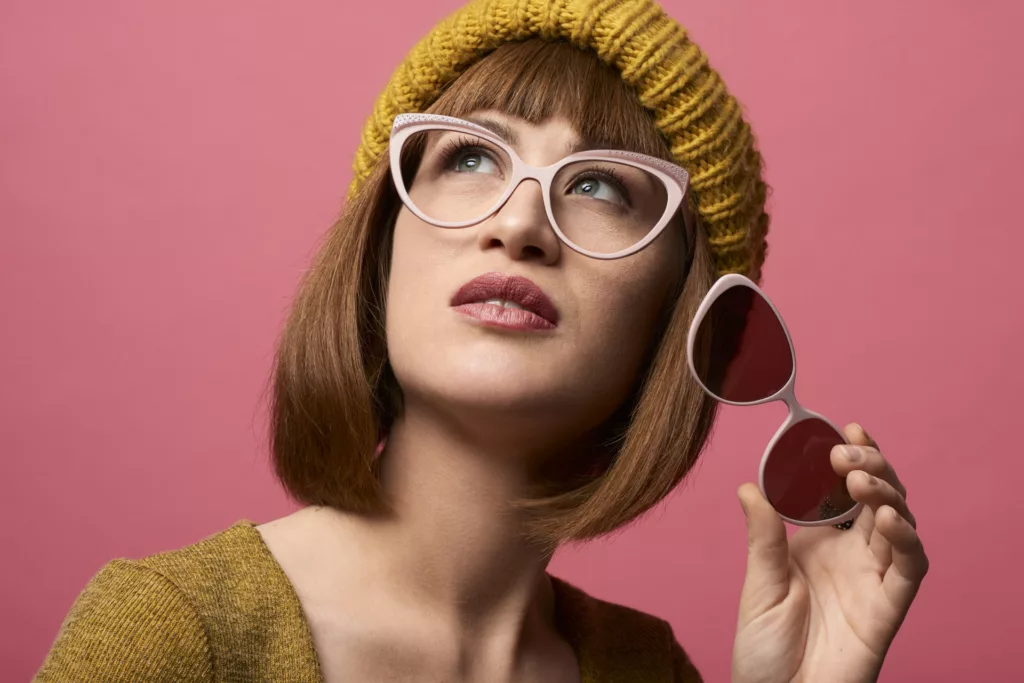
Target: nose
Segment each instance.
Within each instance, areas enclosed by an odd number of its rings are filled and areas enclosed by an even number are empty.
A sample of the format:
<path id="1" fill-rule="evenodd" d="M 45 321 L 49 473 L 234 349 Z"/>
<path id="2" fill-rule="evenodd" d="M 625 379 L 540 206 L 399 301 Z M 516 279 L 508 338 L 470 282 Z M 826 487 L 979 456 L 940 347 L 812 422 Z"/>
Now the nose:
<path id="1" fill-rule="evenodd" d="M 529 179 L 521 182 L 497 213 L 478 227 L 478 238 L 480 247 L 485 250 L 499 248 L 504 249 L 512 260 L 531 260 L 548 265 L 554 264 L 560 256 L 561 244 L 548 219 L 544 204 L 541 186 L 536 180 Z"/>

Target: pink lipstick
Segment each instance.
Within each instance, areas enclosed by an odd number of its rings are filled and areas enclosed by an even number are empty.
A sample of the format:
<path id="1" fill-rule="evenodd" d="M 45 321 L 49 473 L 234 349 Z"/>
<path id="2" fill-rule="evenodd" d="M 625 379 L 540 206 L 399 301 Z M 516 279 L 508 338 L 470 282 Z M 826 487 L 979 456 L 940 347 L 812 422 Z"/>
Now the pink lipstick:
<path id="1" fill-rule="evenodd" d="M 559 316 L 556 308 L 541 288 L 527 278 L 495 272 L 490 272 L 479 276 L 464 284 L 455 294 L 450 303 L 459 313 L 475 319 L 484 325 L 517 330 L 550 330 L 557 326 Z"/>

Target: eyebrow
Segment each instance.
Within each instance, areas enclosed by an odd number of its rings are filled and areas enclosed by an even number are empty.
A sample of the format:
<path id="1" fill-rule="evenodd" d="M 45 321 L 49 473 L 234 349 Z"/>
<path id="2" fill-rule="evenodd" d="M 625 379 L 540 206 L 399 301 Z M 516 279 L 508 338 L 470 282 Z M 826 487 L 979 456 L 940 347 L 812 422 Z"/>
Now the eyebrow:
<path id="1" fill-rule="evenodd" d="M 507 142 L 514 147 L 519 145 L 520 139 L 517 132 L 505 123 L 491 118 L 485 117 L 471 116 L 464 119 L 468 121 L 485 128 L 492 132 Z M 564 152 L 565 157 L 577 152 L 596 148 L 594 144 L 584 139 L 578 139 L 566 144 Z"/>
<path id="2" fill-rule="evenodd" d="M 514 146 L 519 144 L 519 136 L 511 127 L 504 123 L 490 118 L 480 117 L 466 117 L 465 120 L 485 128 L 489 130 L 510 144 Z"/>

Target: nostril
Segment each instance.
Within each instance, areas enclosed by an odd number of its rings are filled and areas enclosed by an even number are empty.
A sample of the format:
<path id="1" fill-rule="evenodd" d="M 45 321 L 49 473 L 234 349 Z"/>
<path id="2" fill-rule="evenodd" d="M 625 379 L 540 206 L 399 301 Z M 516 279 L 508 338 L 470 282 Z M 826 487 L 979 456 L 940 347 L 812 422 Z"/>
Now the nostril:
<path id="1" fill-rule="evenodd" d="M 506 241 L 497 237 L 493 237 L 486 241 L 485 249 L 504 249 L 509 251 L 513 258 L 518 259 L 541 260 L 545 258 L 546 252 L 542 247 L 528 243 L 523 244 L 518 240 L 512 240 Z"/>

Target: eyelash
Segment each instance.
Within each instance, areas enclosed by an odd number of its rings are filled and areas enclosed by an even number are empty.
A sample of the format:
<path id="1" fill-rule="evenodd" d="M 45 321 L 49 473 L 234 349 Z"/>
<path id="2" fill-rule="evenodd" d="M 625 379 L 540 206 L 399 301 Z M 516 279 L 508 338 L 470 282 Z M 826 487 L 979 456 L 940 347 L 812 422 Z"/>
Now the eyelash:
<path id="1" fill-rule="evenodd" d="M 468 150 L 474 150 L 479 152 L 480 154 L 490 156 L 486 149 L 483 148 L 464 137 L 460 137 L 447 142 L 440 152 L 442 163 L 446 166 L 453 162 L 458 155 Z"/>
<path id="2" fill-rule="evenodd" d="M 628 206 L 631 205 L 630 195 L 627 188 L 624 180 L 618 172 L 611 168 L 607 167 L 595 167 L 579 174 L 572 179 L 570 183 L 570 188 L 581 179 L 596 177 L 612 182 L 621 193 Z"/>

